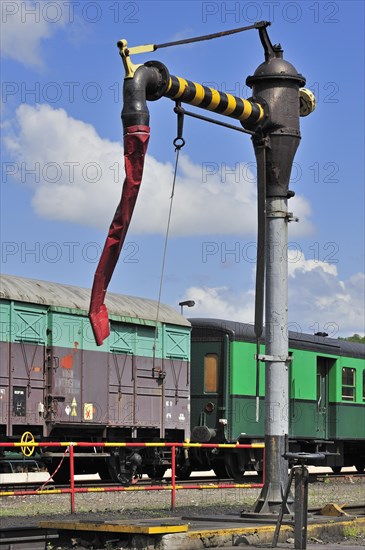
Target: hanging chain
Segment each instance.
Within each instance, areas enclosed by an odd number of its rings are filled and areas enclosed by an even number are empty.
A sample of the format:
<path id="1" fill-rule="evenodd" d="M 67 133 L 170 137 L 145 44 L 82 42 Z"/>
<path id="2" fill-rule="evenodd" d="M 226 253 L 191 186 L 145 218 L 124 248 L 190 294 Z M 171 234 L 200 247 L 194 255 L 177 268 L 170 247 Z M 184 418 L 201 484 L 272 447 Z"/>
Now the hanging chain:
<path id="1" fill-rule="evenodd" d="M 177 153 L 177 159 L 181 148 L 185 145 L 185 141 L 183 137 L 184 112 L 181 108 L 181 102 L 176 102 L 175 105 L 174 111 L 177 115 L 177 136 L 173 141 L 173 145 L 175 146 L 175 150 Z"/>
<path id="2" fill-rule="evenodd" d="M 172 211 L 176 180 L 179 160 L 179 155 L 181 148 L 185 146 L 185 141 L 182 136 L 183 132 L 184 114 L 178 111 L 178 109 L 182 103 L 176 101 L 177 117 L 177 137 L 172 141 L 175 148 L 176 157 L 175 160 L 175 164 L 170 201 L 169 211 L 164 244 L 163 256 L 160 280 L 157 309 L 154 341 L 153 348 L 153 367 L 152 372 L 154 378 L 155 370 L 156 345 L 158 330 L 158 323 L 162 292 L 164 274 L 167 252 L 167 248 L 170 228 Z"/>

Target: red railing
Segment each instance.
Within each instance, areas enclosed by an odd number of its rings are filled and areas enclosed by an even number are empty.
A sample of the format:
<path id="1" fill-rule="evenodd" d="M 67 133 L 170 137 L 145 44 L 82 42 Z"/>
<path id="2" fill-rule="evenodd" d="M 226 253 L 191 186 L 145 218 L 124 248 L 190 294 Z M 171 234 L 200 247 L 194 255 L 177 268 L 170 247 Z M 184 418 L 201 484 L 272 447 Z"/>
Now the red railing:
<path id="1" fill-rule="evenodd" d="M 232 483 L 200 484 L 178 485 L 176 482 L 176 448 L 190 448 L 194 447 L 205 448 L 246 449 L 259 448 L 263 449 L 263 475 L 265 471 L 265 452 L 263 443 L 245 444 L 227 444 L 176 443 L 132 443 L 110 442 L 97 443 L 91 442 L 45 442 L 41 443 L 35 442 L 8 442 L 4 443 L 0 442 L 0 448 L 10 448 L 59 447 L 67 447 L 65 454 L 69 451 L 70 471 L 70 487 L 61 489 L 51 489 L 43 490 L 43 488 L 52 476 L 43 484 L 39 490 L 3 491 L 0 490 L 0 496 L 17 496 L 51 494 L 70 494 L 70 503 L 71 513 L 75 513 L 75 494 L 79 493 L 102 492 L 135 491 L 146 491 L 167 490 L 171 490 L 171 510 L 175 510 L 176 504 L 176 491 L 184 489 L 196 489 L 200 490 L 207 489 L 259 488 L 263 487 L 265 481 L 263 478 L 262 483 Z M 171 485 L 131 486 L 121 486 L 88 488 L 83 488 L 75 487 L 74 470 L 74 447 L 171 447 Z M 95 457 L 95 455 L 90 455 L 90 457 Z"/>

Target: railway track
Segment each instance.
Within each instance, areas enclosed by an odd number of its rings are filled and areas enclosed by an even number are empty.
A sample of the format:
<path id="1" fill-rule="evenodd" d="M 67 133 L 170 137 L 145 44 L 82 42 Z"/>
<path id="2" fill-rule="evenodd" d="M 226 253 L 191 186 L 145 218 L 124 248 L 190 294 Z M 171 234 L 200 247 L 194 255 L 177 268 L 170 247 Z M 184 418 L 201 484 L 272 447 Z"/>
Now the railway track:
<path id="1" fill-rule="evenodd" d="M 220 483 L 229 484 L 234 484 L 235 482 L 231 479 L 218 479 L 215 477 L 194 478 L 187 480 L 176 480 L 176 485 L 188 485 L 205 484 L 203 485 Z M 36 491 L 41 489 L 42 485 L 38 484 L 27 483 L 27 484 L 22 483 L 20 484 L 4 484 L 0 485 L 0 493 L 11 492 Z M 99 480 L 94 480 L 91 482 L 84 481 L 75 483 L 75 487 L 82 489 L 115 488 L 119 486 L 116 483 Z M 161 480 L 140 480 L 137 485 L 139 487 L 162 486 L 171 486 L 171 478 L 165 478 Z M 43 487 L 42 491 L 62 490 L 71 488 L 69 484 L 56 484 L 52 482 Z M 251 482 L 251 475 L 250 478 L 245 477 L 244 483 L 258 483 L 257 477 L 253 477 Z"/>
<path id="2" fill-rule="evenodd" d="M 218 478 L 215 476 L 192 477 L 186 480 L 176 480 L 177 485 L 217 484 L 252 483 L 258 483 L 262 482 L 262 478 L 255 473 L 251 475 L 245 475 L 243 479 L 238 482 L 228 478 Z M 323 483 L 329 480 L 338 481 L 346 481 L 346 478 L 356 479 L 361 478 L 365 478 L 365 474 L 349 473 L 336 474 L 332 473 L 320 474 L 313 473 L 309 475 L 309 483 Z M 0 492 L 8 492 L 35 491 L 39 490 L 44 484 L 40 483 L 27 482 L 29 483 L 22 483 L 0 484 Z M 116 487 L 117 483 L 100 480 L 84 481 L 75 480 L 75 487 L 80 488 L 97 488 L 101 487 L 105 488 Z M 155 480 L 145 479 L 139 480 L 137 486 L 149 486 L 156 485 L 160 486 L 171 485 L 172 481 L 170 477 Z M 56 484 L 52 481 L 44 485 L 43 490 L 66 489 L 70 488 L 69 484 Z"/>
<path id="3" fill-rule="evenodd" d="M 44 550 L 48 542 L 52 542 L 57 541 L 59 537 L 58 533 L 52 530 L 52 532 L 46 529 L 30 526 L 26 526 L 22 527 L 6 527 L 1 529 L 0 534 L 0 550 Z"/>

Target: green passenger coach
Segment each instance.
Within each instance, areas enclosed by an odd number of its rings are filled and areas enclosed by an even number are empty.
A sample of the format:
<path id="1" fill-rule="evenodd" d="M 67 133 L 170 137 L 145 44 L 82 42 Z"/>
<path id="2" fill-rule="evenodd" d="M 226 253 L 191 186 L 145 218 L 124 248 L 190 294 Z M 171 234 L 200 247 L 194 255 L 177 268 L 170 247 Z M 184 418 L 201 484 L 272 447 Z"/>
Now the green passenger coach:
<path id="1" fill-rule="evenodd" d="M 358 471 L 363 471 L 365 464 L 365 345 L 319 336 L 289 332 L 290 361 L 289 366 L 289 410 L 281 413 L 289 416 L 289 449 L 296 452 L 326 452 L 326 464 L 338 472 L 344 466 L 355 466 Z M 265 420 L 265 364 L 260 362 L 258 380 L 256 369 L 256 343 L 253 326 L 230 321 L 209 319 L 190 319 L 192 327 L 191 386 L 191 424 L 193 441 L 255 443 L 263 441 Z M 255 450 L 228 453 L 222 450 L 217 462 L 217 454 L 197 452 L 196 461 L 199 465 L 209 460 L 218 473 L 239 478 L 247 468 L 260 470 L 262 466 L 262 452 Z M 257 386 L 259 401 L 259 416 L 256 415 L 256 400 Z M 260 353 L 265 354 L 264 342 L 260 342 Z"/>

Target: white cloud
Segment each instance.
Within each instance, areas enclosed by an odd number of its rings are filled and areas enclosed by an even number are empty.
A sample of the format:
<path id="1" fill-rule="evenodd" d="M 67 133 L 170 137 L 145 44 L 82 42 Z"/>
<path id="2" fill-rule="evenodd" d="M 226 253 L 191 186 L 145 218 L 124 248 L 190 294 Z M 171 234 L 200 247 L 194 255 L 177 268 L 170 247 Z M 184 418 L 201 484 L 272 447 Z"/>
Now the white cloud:
<path id="1" fill-rule="evenodd" d="M 2 25 L 1 52 L 2 56 L 11 58 L 25 65 L 39 68 L 43 66 L 42 45 L 42 40 L 49 38 L 58 27 L 64 25 L 65 17 L 62 4 L 57 7 L 57 2 L 48 3 L 37 2 L 26 0 L 13 0 L 10 2 L 2 2 L 1 7 Z"/>
<path id="2" fill-rule="evenodd" d="M 124 176 L 123 149 L 120 143 L 101 138 L 93 126 L 71 117 L 62 109 L 54 109 L 47 105 L 30 106 L 21 104 L 16 113 L 16 123 L 6 130 L 5 144 L 9 152 L 18 164 L 20 177 L 34 188 L 33 206 L 38 215 L 50 219 L 63 220 L 105 229 L 109 225 L 119 199 Z M 175 193 L 171 232 L 174 236 L 205 235 L 210 234 L 256 236 L 256 192 L 254 179 L 245 166 L 237 164 L 227 176 L 219 169 L 193 163 L 182 153 Z M 135 234 L 164 234 L 166 226 L 173 172 L 171 163 L 163 163 L 147 155 L 142 185 L 131 228 Z M 297 233 L 306 234 L 313 229 L 309 220 L 310 207 L 304 198 L 295 197 L 289 205 L 301 219 L 301 224 L 292 224 L 298 226 Z M 38 179 L 31 174 L 26 178 L 25 169 L 33 169 L 38 168 Z"/>
<path id="3" fill-rule="evenodd" d="M 346 280 L 340 280 L 335 267 L 324 262 L 317 262 L 313 264 L 313 260 L 308 260 L 313 269 L 297 270 L 289 283 L 289 304 L 291 312 L 291 318 L 301 326 L 304 332 L 315 326 L 315 330 L 310 331 L 324 331 L 335 336 L 365 332 L 365 277 L 363 273 L 356 273 Z"/>
<path id="4" fill-rule="evenodd" d="M 202 287 L 192 286 L 185 290 L 183 294 L 186 299 L 195 301 L 194 309 L 188 312 L 189 316 L 194 317 L 210 317 L 236 321 L 247 322 L 252 323 L 254 318 L 254 291 L 250 290 L 242 293 L 238 296 L 231 292 L 229 288 L 225 286 L 212 288 L 206 286 Z"/>
<path id="5" fill-rule="evenodd" d="M 315 269 L 320 269 L 325 273 L 337 276 L 337 269 L 335 264 L 331 264 L 327 262 L 314 259 L 306 260 L 300 246 L 294 243 L 293 248 L 288 250 L 288 271 L 289 277 L 294 277 L 300 273 L 307 273 L 312 271 Z"/>
<path id="6" fill-rule="evenodd" d="M 364 334 L 365 330 L 364 304 L 365 288 L 365 276 L 360 272 L 343 281 L 339 280 L 336 269 L 331 265 L 324 262 L 315 262 L 311 260 L 306 260 L 303 256 L 289 279 L 289 329 L 300 330 L 304 333 L 313 333 L 319 331 L 324 331 L 334 337 L 356 333 Z M 250 323 L 254 322 L 254 290 L 251 289 L 238 295 L 232 293 L 228 287 L 219 287 L 213 288 L 192 286 L 185 290 L 184 297 L 194 300 L 196 305 L 189 315 L 193 317 L 210 317 Z"/>

